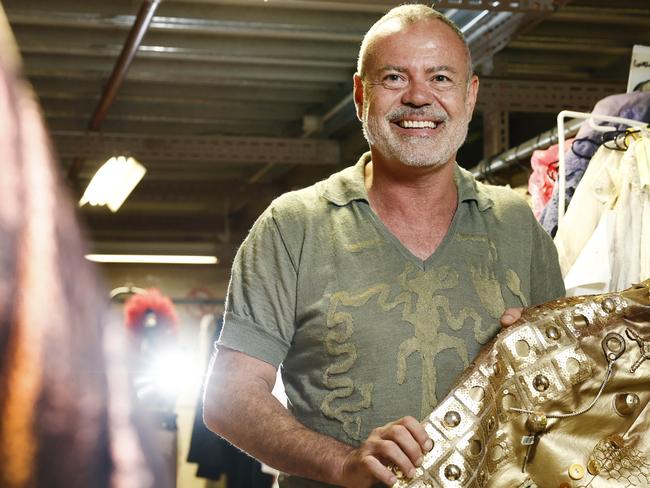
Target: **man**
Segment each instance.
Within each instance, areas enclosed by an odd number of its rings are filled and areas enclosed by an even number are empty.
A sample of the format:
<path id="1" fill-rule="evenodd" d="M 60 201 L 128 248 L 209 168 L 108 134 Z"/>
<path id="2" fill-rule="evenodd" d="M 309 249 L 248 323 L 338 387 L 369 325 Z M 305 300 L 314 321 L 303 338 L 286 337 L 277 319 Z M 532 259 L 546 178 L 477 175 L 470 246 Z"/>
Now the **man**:
<path id="1" fill-rule="evenodd" d="M 393 9 L 370 29 L 361 46 L 358 71 L 354 78 L 354 100 L 371 150 L 357 164 L 309 188 L 279 197 L 259 218 L 236 256 L 228 296 L 224 328 L 206 391 L 204 415 L 207 426 L 265 463 L 289 474 L 280 485 L 306 487 L 330 484 L 357 488 L 396 481 L 388 466 L 396 466 L 409 476 L 432 445 L 419 421 L 447 394 L 456 377 L 499 328 L 499 318 L 508 307 L 522 307 L 562 296 L 563 290 L 555 249 L 524 203 L 505 189 L 480 185 L 454 162 L 457 151 L 465 138 L 477 96 L 478 80 L 472 73 L 468 48 L 457 28 L 437 12 L 422 5 L 406 5 Z M 270 395 L 280 363 L 291 412 L 285 409 Z M 511 323 L 519 314 L 509 309 L 501 321 Z"/>

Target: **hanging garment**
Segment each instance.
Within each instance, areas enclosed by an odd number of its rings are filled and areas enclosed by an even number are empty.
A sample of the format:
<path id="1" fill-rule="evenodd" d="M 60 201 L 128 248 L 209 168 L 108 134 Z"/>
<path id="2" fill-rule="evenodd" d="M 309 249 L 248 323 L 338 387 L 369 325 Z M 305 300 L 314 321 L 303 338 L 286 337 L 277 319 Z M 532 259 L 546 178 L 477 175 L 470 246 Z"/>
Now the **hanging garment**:
<path id="1" fill-rule="evenodd" d="M 620 163 L 625 153 L 601 146 L 593 157 L 581 182 L 577 189 L 564 217 L 562 225 L 558 230 L 554 240 L 558 252 L 558 256 L 562 273 L 565 278 L 571 268 L 596 229 L 603 213 L 608 208 L 612 209 L 618 195 L 620 184 Z"/>
<path id="2" fill-rule="evenodd" d="M 600 139 L 600 133 L 593 129 L 587 124 L 583 124 L 576 136 L 576 141 L 573 145 L 573 151 L 567 154 L 566 163 L 566 179 L 565 208 L 567 208 L 575 190 L 583 176 L 591 158 L 599 147 Z M 594 107 L 592 114 L 610 115 L 646 122 L 650 122 L 650 92 L 634 92 L 630 93 L 613 95 L 600 100 Z M 558 185 L 555 184 L 552 196 L 542 214 L 540 222 L 544 228 L 550 235 L 555 236 L 557 231 L 558 199 Z M 610 124 L 624 131 L 628 126 L 619 126 Z"/>
<path id="3" fill-rule="evenodd" d="M 604 158 L 601 166 L 595 161 L 593 173 L 589 167 L 590 178 L 582 183 L 591 184 L 591 175 L 602 177 L 598 183 L 608 190 L 600 195 L 601 200 L 587 198 L 591 188 L 579 186 L 580 198 L 572 203 L 571 220 L 563 223 L 556 240 L 568 296 L 590 293 L 602 293 L 629 286 L 650 276 L 650 266 L 648 262 L 650 206 L 650 138 L 644 137 L 632 142 L 617 165 L 614 155 Z M 588 233 L 589 228 L 598 214 L 599 222 L 595 230 L 580 251 L 578 247 Z M 582 207 L 573 205 L 582 202 Z"/>
<path id="4" fill-rule="evenodd" d="M 532 199 L 532 206 L 535 217 L 539 220 L 544 209 L 552 195 L 554 184 L 557 178 L 558 149 L 558 145 L 556 144 L 544 150 L 535 150 L 531 157 L 531 164 L 532 172 L 529 178 L 528 191 Z M 566 141 L 569 148 L 573 139 Z"/>
<path id="5" fill-rule="evenodd" d="M 229 488 L 270 488 L 274 480 L 273 476 L 262 472 L 260 463 L 232 445 L 226 440 L 209 430 L 203 422 L 202 409 L 202 398 L 203 387 L 196 404 L 195 415 L 187 461 L 198 464 L 196 477 L 211 480 L 218 480 L 225 474 L 226 480 L 224 487 Z M 213 345 L 220 334 L 224 319 L 218 318 L 217 326 L 209 343 L 209 356 L 215 350 Z"/>
<path id="6" fill-rule="evenodd" d="M 463 488 L 543 488 L 588 486 L 592 488 L 647 488 L 650 484 L 650 323 L 650 279 L 621 293 L 560 299 L 526 310 L 516 324 L 503 330 L 462 375 L 450 394 L 428 415 L 423 424 L 434 445 L 411 480 L 399 474 L 393 488 L 418 488 L 428 486 Z"/>

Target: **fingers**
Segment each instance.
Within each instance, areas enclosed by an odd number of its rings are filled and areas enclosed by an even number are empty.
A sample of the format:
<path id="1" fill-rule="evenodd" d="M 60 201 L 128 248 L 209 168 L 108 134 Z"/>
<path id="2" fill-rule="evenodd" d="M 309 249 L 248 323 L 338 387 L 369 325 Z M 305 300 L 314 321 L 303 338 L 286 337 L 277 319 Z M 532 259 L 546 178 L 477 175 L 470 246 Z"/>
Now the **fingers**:
<path id="1" fill-rule="evenodd" d="M 422 452 L 425 453 L 432 449 L 433 444 L 426 431 L 422 425 L 412 416 L 402 417 L 398 422 L 400 422 L 408 429 L 410 433 L 420 446 Z"/>
<path id="2" fill-rule="evenodd" d="M 432 448 L 433 444 L 422 425 L 414 417 L 405 417 L 396 421 L 374 429 L 361 446 L 350 453 L 345 463 L 344 470 L 345 486 L 367 486 L 367 483 L 371 478 L 390 486 L 396 482 L 396 477 L 389 467 L 394 467 L 398 469 L 408 477 L 415 476 L 417 467 L 421 466 L 425 454 Z"/>
<path id="3" fill-rule="evenodd" d="M 414 477 L 416 468 L 422 464 L 424 454 L 431 449 L 432 443 L 422 425 L 414 417 L 405 417 L 376 430 L 376 433 L 381 440 L 377 443 L 377 453 L 381 460 L 394 465 L 408 477 Z"/>
<path id="4" fill-rule="evenodd" d="M 374 478 L 388 486 L 392 486 L 397 480 L 395 474 L 379 461 L 376 457 L 368 455 L 362 461 L 365 465 L 367 469 Z"/>
<path id="5" fill-rule="evenodd" d="M 520 308 L 510 308 L 506 309 L 500 319 L 502 327 L 507 327 L 515 323 L 520 318 L 522 314 L 523 308 L 519 307 Z"/>

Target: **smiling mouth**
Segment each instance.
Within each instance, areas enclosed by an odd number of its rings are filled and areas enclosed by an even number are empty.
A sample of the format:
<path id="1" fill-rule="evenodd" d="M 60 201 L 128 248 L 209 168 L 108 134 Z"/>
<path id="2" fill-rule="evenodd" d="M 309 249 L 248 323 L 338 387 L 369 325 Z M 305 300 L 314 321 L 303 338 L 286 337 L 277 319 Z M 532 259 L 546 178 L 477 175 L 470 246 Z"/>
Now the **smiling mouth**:
<path id="1" fill-rule="evenodd" d="M 402 128 L 413 129 L 434 129 L 438 126 L 437 122 L 429 120 L 400 120 L 395 123 Z"/>

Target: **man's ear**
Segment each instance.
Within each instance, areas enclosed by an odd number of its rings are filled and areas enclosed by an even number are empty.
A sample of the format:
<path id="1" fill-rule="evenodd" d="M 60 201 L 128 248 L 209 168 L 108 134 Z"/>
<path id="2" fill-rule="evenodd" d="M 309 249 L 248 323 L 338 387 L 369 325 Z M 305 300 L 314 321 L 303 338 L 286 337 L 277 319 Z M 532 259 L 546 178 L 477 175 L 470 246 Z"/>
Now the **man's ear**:
<path id="1" fill-rule="evenodd" d="M 468 85 L 467 100 L 467 105 L 470 116 L 473 112 L 476 104 L 479 87 L 479 81 L 478 76 L 474 75 L 470 78 Z"/>
<path id="2" fill-rule="evenodd" d="M 354 88 L 353 89 L 354 101 L 356 109 L 357 117 L 361 122 L 363 118 L 364 89 L 363 82 L 360 76 L 356 72 L 353 77 Z"/>

